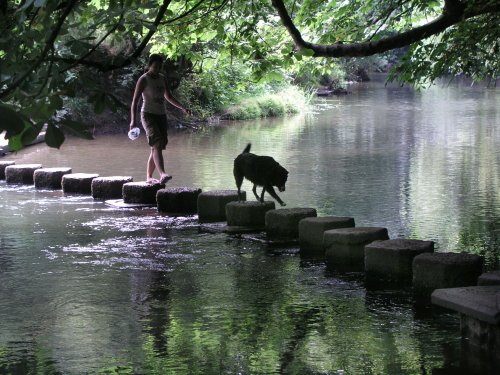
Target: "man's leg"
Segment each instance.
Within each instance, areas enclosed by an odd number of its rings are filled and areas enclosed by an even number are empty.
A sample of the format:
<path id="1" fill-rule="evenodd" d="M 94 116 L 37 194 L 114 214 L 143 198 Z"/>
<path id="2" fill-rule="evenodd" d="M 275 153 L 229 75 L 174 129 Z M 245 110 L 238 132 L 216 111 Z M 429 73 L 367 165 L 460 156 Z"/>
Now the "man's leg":
<path id="1" fill-rule="evenodd" d="M 160 182 L 164 183 L 171 179 L 171 175 L 170 177 L 165 171 L 164 166 L 164 161 L 162 153 L 162 148 L 159 146 L 153 146 L 151 150 L 152 150 L 153 159 L 157 170 L 159 171 L 160 175 Z"/>
<path id="2" fill-rule="evenodd" d="M 154 182 L 153 174 L 155 170 L 155 163 L 153 153 L 153 148 L 151 148 L 151 151 L 148 159 L 147 166 L 147 177 L 146 181 L 149 182 Z"/>

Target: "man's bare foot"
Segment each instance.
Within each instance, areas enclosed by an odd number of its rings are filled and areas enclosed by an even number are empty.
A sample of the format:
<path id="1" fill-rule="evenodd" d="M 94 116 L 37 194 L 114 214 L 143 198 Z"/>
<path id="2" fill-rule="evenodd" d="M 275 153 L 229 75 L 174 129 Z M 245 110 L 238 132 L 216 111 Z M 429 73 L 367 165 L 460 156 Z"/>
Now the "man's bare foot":
<path id="1" fill-rule="evenodd" d="M 172 179 L 172 176 L 166 174 L 161 177 L 159 182 L 162 184 L 164 184 L 168 182 L 168 181 Z"/>
<path id="2" fill-rule="evenodd" d="M 146 181 L 146 183 L 151 184 L 158 184 L 159 182 L 160 181 L 154 178 L 147 178 Z"/>

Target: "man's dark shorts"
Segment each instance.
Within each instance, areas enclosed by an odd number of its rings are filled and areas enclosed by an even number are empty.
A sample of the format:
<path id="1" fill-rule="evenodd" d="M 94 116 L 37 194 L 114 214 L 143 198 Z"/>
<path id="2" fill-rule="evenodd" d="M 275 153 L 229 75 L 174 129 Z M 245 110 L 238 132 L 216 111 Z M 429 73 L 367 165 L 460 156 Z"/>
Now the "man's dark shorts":
<path id="1" fill-rule="evenodd" d="M 165 149 L 168 142 L 167 123 L 167 119 L 166 115 L 150 114 L 152 113 L 141 112 L 141 121 L 146 134 L 148 139 L 148 143 L 151 147 L 158 146 L 162 149 Z"/>

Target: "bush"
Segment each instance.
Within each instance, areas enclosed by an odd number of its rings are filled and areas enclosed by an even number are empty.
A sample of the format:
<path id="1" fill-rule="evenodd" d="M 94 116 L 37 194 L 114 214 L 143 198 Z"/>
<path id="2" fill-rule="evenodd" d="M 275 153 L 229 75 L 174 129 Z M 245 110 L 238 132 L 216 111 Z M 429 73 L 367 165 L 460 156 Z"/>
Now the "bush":
<path id="1" fill-rule="evenodd" d="M 257 102 L 262 112 L 262 117 L 272 117 L 283 116 L 285 113 L 285 107 L 282 101 L 275 95 L 266 95 L 257 99 Z"/>
<path id="2" fill-rule="evenodd" d="M 229 68 L 225 67 L 221 69 L 216 68 L 192 75 L 184 79 L 175 93 L 176 97 L 199 118 L 206 119 L 220 115 L 224 118 L 238 120 L 251 119 L 263 117 L 283 116 L 288 113 L 297 113 L 307 106 L 310 99 L 309 94 L 286 81 L 256 82 L 252 80 L 251 71 L 242 65 L 235 64 Z"/>
<path id="3" fill-rule="evenodd" d="M 235 120 L 244 120 L 253 119 L 257 118 L 262 117 L 262 112 L 260 107 L 255 99 L 248 99 L 243 101 L 237 105 L 228 108 L 224 117 L 228 119 Z"/>
<path id="4" fill-rule="evenodd" d="M 286 87 L 282 87 L 280 91 L 276 93 L 268 93 L 251 98 L 245 99 L 234 105 L 228 106 L 225 111 L 223 117 L 228 119 L 237 120 L 242 120 L 253 119 L 261 117 L 273 117 L 282 116 L 286 114 L 297 113 L 306 108 L 313 95 L 309 94 L 292 85 Z"/>

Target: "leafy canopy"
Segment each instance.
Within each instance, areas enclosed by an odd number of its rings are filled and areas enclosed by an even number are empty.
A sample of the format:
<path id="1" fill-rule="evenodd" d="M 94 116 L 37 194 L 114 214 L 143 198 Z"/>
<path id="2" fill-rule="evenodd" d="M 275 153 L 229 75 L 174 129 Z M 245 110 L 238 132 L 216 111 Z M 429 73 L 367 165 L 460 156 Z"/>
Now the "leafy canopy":
<path id="1" fill-rule="evenodd" d="M 181 0 L 18 0 L 0 3 L 0 131 L 5 131 L 11 147 L 17 149 L 32 141 L 43 127 L 47 126 L 46 141 L 51 146 L 59 148 L 68 132 L 88 139 L 92 136 L 85 125 L 71 120 L 64 104 L 67 98 L 86 96 L 97 113 L 120 104 L 109 84 L 119 73 L 138 65 L 146 52 L 161 52 L 174 61 L 181 58 L 191 62 L 194 72 L 215 69 L 227 69 L 235 62 L 243 63 L 252 70 L 255 79 L 273 80 L 304 70 L 319 69 L 327 73 L 335 64 L 333 58 L 367 56 L 407 46 L 408 53 L 393 71 L 393 77 L 410 82 L 431 81 L 444 73 L 467 74 L 477 79 L 498 76 L 500 71 L 498 55 L 500 40 L 500 3 L 496 0 L 447 1 L 425 0 Z"/>

